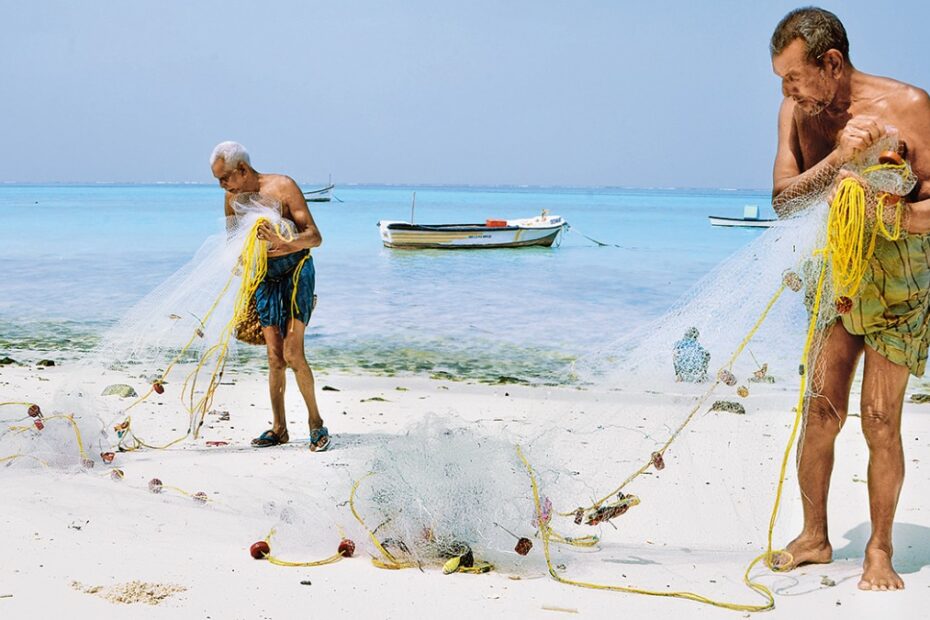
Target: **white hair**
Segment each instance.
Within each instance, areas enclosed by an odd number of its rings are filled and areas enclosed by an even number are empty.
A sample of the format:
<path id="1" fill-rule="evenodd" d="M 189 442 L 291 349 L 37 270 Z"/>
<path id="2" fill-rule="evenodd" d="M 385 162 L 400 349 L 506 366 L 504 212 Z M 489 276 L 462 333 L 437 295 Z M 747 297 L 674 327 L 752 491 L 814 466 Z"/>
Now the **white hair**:
<path id="1" fill-rule="evenodd" d="M 241 162 L 251 167 L 249 154 L 244 146 L 236 142 L 230 141 L 225 141 L 218 144 L 213 151 L 210 160 L 211 168 L 219 158 L 224 159 L 224 166 L 226 171 L 233 169 Z"/>

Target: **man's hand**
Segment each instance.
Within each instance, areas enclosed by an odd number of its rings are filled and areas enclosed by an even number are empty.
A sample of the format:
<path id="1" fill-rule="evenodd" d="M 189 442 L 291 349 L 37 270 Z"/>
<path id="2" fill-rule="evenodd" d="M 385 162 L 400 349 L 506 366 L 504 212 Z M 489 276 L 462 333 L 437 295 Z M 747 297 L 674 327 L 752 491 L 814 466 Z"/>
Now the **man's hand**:
<path id="1" fill-rule="evenodd" d="M 291 244 L 280 236 L 274 228 L 268 221 L 264 221 L 259 227 L 257 234 L 258 238 L 267 242 L 267 250 L 269 256 L 274 256 L 286 254 L 293 251 Z"/>
<path id="2" fill-rule="evenodd" d="M 851 160 L 873 144 L 886 133 L 885 127 L 879 123 L 877 117 L 861 115 L 850 119 L 840 134 L 837 143 L 836 152 L 839 160 L 838 164 L 842 165 Z"/>

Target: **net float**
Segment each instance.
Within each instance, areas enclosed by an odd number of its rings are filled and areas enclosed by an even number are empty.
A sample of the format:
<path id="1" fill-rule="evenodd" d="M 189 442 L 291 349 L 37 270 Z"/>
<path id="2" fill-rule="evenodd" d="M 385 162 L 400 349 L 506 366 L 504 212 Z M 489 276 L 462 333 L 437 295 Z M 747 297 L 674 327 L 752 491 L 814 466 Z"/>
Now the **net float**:
<path id="1" fill-rule="evenodd" d="M 156 494 L 161 493 L 163 489 L 163 484 L 161 480 L 157 478 L 154 478 L 149 481 L 148 486 L 149 491 Z"/>
<path id="2" fill-rule="evenodd" d="M 717 375 L 717 379 L 728 386 L 733 387 L 737 382 L 737 378 L 733 373 L 726 369 L 720 369 Z"/>
<path id="3" fill-rule="evenodd" d="M 904 159 L 898 152 L 890 150 L 886 150 L 879 153 L 878 160 L 879 164 L 900 166 L 904 164 Z"/>
<path id="4" fill-rule="evenodd" d="M 845 296 L 840 296 L 835 302 L 836 311 L 840 314 L 848 314 L 852 309 L 853 303 L 851 299 Z"/>
<path id="5" fill-rule="evenodd" d="M 652 453 L 651 458 L 651 463 L 656 469 L 660 471 L 664 469 L 665 465 L 663 455 L 658 451 Z"/>
<path id="6" fill-rule="evenodd" d="M 528 538 L 522 537 L 518 541 L 515 547 L 515 552 L 522 556 L 527 555 L 532 548 L 533 544 Z"/>
<path id="7" fill-rule="evenodd" d="M 355 551 L 355 544 L 352 540 L 347 538 L 343 538 L 340 542 L 338 546 L 338 553 L 344 557 L 352 557 Z"/>
<path id="8" fill-rule="evenodd" d="M 254 559 L 259 560 L 263 559 L 270 554 L 270 547 L 267 541 L 262 540 L 252 544 L 250 548 L 250 554 Z"/>
<path id="9" fill-rule="evenodd" d="M 198 503 L 205 504 L 208 502 L 208 497 L 206 493 L 202 491 L 200 491 L 193 494 L 192 497 L 193 500 Z"/>
<path id="10" fill-rule="evenodd" d="M 886 192 L 879 192 L 878 196 L 881 205 L 886 206 L 897 206 L 903 199 L 903 197 L 899 195 Z"/>
<path id="11" fill-rule="evenodd" d="M 34 418 L 38 417 L 42 417 L 42 413 L 40 408 L 37 404 L 33 404 L 29 407 L 27 412 L 29 416 Z"/>
<path id="12" fill-rule="evenodd" d="M 803 285 L 801 278 L 795 271 L 786 271 L 783 276 L 783 284 L 788 288 L 794 292 L 799 292 Z"/>
<path id="13" fill-rule="evenodd" d="M 102 452 L 100 455 L 103 462 L 107 464 L 112 463 L 115 457 L 115 452 Z"/>
<path id="14" fill-rule="evenodd" d="M 153 390 L 159 395 L 164 393 L 164 389 L 163 384 L 161 381 L 155 381 L 152 385 Z"/>

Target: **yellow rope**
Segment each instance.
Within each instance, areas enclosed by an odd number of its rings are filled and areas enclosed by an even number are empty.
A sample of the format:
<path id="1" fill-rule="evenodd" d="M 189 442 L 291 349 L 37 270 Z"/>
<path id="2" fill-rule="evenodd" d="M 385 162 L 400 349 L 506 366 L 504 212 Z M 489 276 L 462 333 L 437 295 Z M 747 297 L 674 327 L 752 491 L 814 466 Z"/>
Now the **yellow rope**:
<path id="1" fill-rule="evenodd" d="M 730 370 L 735 362 L 761 326 L 776 302 L 785 290 L 786 285 L 782 284 L 770 299 L 760 316 L 721 370 Z M 684 429 L 694 418 L 698 412 L 720 383 L 719 377 L 698 400 L 684 420 L 679 425 L 657 452 L 659 455 L 663 455 Z M 622 491 L 627 485 L 650 469 L 654 463 L 651 457 L 647 462 L 631 474 L 613 490 L 600 498 L 583 510 L 586 512 L 598 509 L 602 504 Z M 574 516 L 576 510 L 558 512 L 558 516 Z"/>
<path id="2" fill-rule="evenodd" d="M 399 561 L 384 547 L 373 532 L 367 526 L 355 507 L 355 498 L 358 488 L 362 481 L 374 474 L 374 472 L 370 472 L 356 481 L 355 481 L 350 492 L 349 504 L 352 514 L 366 532 L 377 550 L 380 552 L 384 560 L 372 557 L 372 562 L 376 567 L 394 570 L 417 567 L 418 563 L 409 561 Z"/>
<path id="3" fill-rule="evenodd" d="M 263 558 L 274 565 L 289 567 L 314 567 L 332 564 L 341 560 L 344 558 L 343 554 L 338 552 L 335 554 L 321 560 L 302 562 L 298 562 L 283 560 L 272 555 L 270 552 Z M 264 540 L 268 543 L 271 550 L 271 540 L 276 531 L 273 527 Z"/>
<path id="4" fill-rule="evenodd" d="M 247 234 L 240 257 L 241 275 L 242 281 L 233 304 L 233 315 L 222 331 L 218 342 L 206 350 L 200 357 L 194 369 L 185 377 L 180 391 L 181 399 L 191 419 L 186 433 L 163 445 L 155 445 L 144 442 L 127 426 L 124 438 L 120 439 L 119 448 L 129 451 L 143 447 L 154 449 L 168 449 L 190 436 L 198 437 L 200 426 L 211 405 L 226 363 L 230 341 L 237 327 L 248 315 L 249 304 L 258 287 L 267 274 L 267 243 L 258 238 L 258 230 L 268 220 L 259 217 Z M 168 366 L 158 382 L 164 382 L 173 367 L 183 356 L 199 335 L 196 331 Z M 204 325 L 227 292 L 235 275 L 234 271 L 202 320 Z M 197 381 L 201 372 L 210 364 L 212 359 L 213 365 L 209 379 L 201 397 L 197 398 Z M 148 392 L 129 406 L 126 410 L 146 400 L 154 391 L 154 385 Z M 281 226 L 276 229 L 281 236 Z M 124 446 L 130 439 L 132 443 Z M 124 424 L 130 422 L 128 417 Z"/>
<path id="5" fill-rule="evenodd" d="M 290 314 L 292 319 L 296 318 L 300 312 L 297 298 L 299 278 L 303 267 L 306 261 L 311 257 L 308 254 L 302 258 L 295 269 L 292 278 L 292 288 L 290 310 Z"/>
<path id="6" fill-rule="evenodd" d="M 673 592 L 648 590 L 624 586 L 599 584 L 569 579 L 565 578 L 558 574 L 552 563 L 549 545 L 552 533 L 548 522 L 543 517 L 543 512 L 535 473 L 531 465 L 524 455 L 521 448 L 517 445 L 516 450 L 519 457 L 527 471 L 530 479 L 537 518 L 540 528 L 540 533 L 543 543 L 543 549 L 549 573 L 553 579 L 561 583 L 590 589 L 623 592 L 670 598 L 680 598 L 732 610 L 749 612 L 764 611 L 774 608 L 774 597 L 770 590 L 763 585 L 749 579 L 748 574 L 752 567 L 748 568 L 744 577 L 745 584 L 767 599 L 767 603 L 763 605 L 750 605 L 731 603 L 719 601 L 697 594 L 683 591 Z"/>
<path id="7" fill-rule="evenodd" d="M 851 298 L 856 296 L 875 248 L 878 234 L 891 242 L 902 237 L 903 199 L 896 203 L 893 231 L 889 231 L 884 222 L 884 210 L 886 206 L 886 195 L 882 194 L 878 198 L 874 224 L 870 234 L 867 233 L 868 223 L 865 191 L 859 179 L 848 177 L 840 182 L 830 207 L 827 224 L 827 249 L 832 268 L 833 293 L 836 298 L 843 296 Z M 879 171 L 891 170 L 900 172 L 907 170 L 907 165 L 879 164 L 865 169 L 864 176 Z"/>

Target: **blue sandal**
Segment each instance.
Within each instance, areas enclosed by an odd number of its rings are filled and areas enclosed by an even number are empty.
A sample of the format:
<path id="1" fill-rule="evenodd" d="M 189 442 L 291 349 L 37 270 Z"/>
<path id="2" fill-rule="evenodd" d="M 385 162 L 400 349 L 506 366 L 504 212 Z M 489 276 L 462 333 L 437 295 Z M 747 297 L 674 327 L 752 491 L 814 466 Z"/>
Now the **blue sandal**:
<path id="1" fill-rule="evenodd" d="M 310 434 L 310 443 L 309 447 L 312 452 L 322 452 L 327 450 L 330 446 L 330 438 L 328 430 L 325 426 L 323 426 L 317 429 L 311 429 Z"/>
<path id="2" fill-rule="evenodd" d="M 252 440 L 251 443 L 252 446 L 261 448 L 274 446 L 287 443 L 289 440 L 288 432 L 286 431 L 279 435 L 275 433 L 272 429 L 270 429 L 263 432 L 259 437 Z"/>

